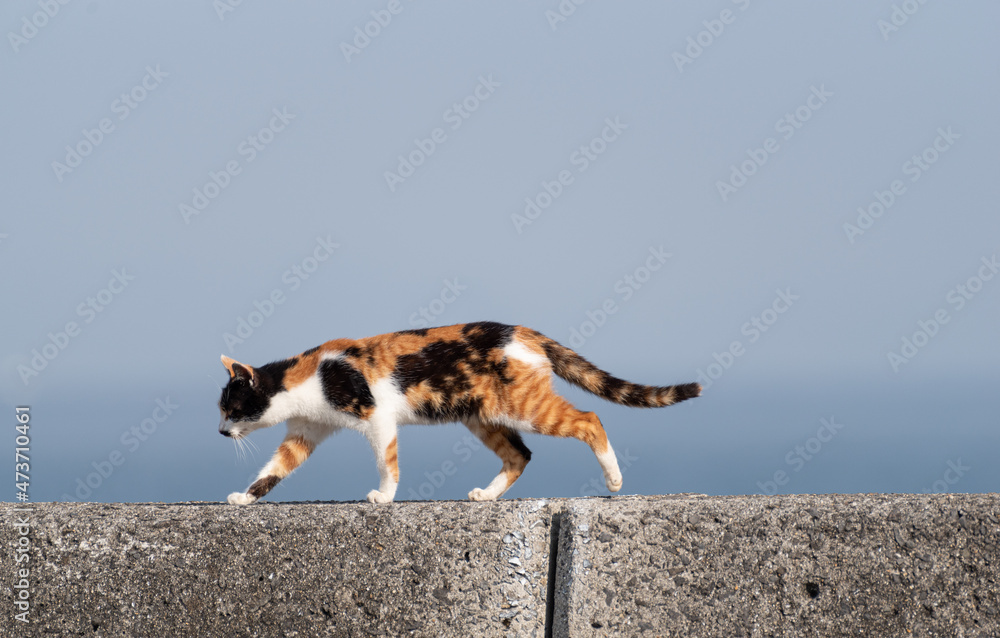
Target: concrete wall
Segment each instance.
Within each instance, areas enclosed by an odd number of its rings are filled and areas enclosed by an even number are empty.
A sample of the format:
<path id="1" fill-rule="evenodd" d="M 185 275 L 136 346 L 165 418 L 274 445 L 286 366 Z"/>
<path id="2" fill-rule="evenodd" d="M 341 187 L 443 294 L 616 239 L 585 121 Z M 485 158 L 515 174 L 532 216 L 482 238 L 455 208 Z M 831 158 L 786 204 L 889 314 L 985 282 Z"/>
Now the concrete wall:
<path id="1" fill-rule="evenodd" d="M 1000 638 L 1000 494 L 951 496 L 871 495 L 722 497 L 682 496 L 503 501 L 496 503 L 438 502 L 373 504 L 260 504 L 241 508 L 217 504 L 35 504 L 31 513 L 15 512 L 19 505 L 5 504 L 0 564 L 6 601 L 0 626 L 1 636 L 463 636 L 748 636 L 948 636 Z M 20 569 L 28 566 L 28 624 L 15 621 Z M 15 564 L 21 531 L 27 531 L 30 560 Z M 17 529 L 19 518 L 28 518 L 30 528 Z"/>

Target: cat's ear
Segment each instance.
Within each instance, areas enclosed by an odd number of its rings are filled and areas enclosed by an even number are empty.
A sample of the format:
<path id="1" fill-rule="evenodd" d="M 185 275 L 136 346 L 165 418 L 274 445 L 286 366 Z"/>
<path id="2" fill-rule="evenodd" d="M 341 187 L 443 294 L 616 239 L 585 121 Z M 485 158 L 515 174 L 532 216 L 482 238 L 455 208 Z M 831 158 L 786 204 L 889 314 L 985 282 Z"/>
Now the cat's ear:
<path id="1" fill-rule="evenodd" d="M 246 380 L 253 384 L 254 380 L 254 371 L 252 367 L 242 364 L 223 354 L 221 357 L 222 364 L 226 367 L 230 374 L 231 378 L 241 378 Z"/>

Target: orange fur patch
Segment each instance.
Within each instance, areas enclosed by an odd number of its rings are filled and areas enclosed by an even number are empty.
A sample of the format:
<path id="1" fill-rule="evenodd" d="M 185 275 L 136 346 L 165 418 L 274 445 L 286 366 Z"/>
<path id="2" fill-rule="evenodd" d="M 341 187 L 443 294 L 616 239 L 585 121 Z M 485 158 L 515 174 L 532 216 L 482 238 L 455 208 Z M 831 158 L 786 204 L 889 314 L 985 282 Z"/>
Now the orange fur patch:
<path id="1" fill-rule="evenodd" d="M 397 451 L 397 439 L 395 436 L 386 448 L 385 461 L 396 482 L 399 482 L 398 458 Z"/>
<path id="2" fill-rule="evenodd" d="M 300 436 L 293 436 L 286 439 L 279 447 L 277 451 L 278 463 L 283 473 L 282 478 L 290 473 L 304 462 L 315 449 L 315 445 L 311 442 Z"/>
<path id="3" fill-rule="evenodd" d="M 320 356 L 319 352 L 314 352 L 308 355 L 299 355 L 295 364 L 286 371 L 284 379 L 284 386 L 288 389 L 294 388 L 307 380 L 315 374 L 319 362 Z"/>
<path id="4" fill-rule="evenodd" d="M 479 437 L 487 447 L 497 455 L 503 463 L 501 472 L 506 478 L 508 487 L 514 483 L 523 472 L 528 462 L 524 455 L 516 448 L 499 428 L 492 428 L 488 426 L 483 426 L 484 431 L 479 432 Z"/>

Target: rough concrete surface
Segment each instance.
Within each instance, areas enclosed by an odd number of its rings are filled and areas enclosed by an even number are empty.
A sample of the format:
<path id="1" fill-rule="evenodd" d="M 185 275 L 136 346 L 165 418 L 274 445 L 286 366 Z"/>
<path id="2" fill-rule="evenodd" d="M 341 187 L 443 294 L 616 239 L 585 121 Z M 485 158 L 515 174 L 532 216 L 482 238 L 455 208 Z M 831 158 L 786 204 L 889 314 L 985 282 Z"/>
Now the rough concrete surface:
<path id="1" fill-rule="evenodd" d="M 31 606 L 29 626 L 13 620 L 15 611 L 8 602 L 0 626 L 0 636 L 181 636 L 484 636 L 505 634 L 540 636 L 544 635 L 550 518 L 545 501 L 480 503 L 328 504 L 258 504 L 244 508 L 219 504 L 37 504 L 32 515 Z M 4 600 L 11 601 L 12 551 L 3 551 Z M 6 526 L 0 536 L 6 549 L 12 547 L 17 532 Z"/>
<path id="2" fill-rule="evenodd" d="M 363 503 L 261 503 L 244 508 L 212 503 L 158 504 L 34 504 L 30 517 L 30 623 L 15 622 L 16 545 L 21 537 L 12 503 L 0 505 L 8 524 L 0 528 L 0 563 L 5 601 L 0 636 L 462 636 L 615 636 L 794 637 L 831 636 L 1000 638 L 1000 494 L 979 495 L 859 495 L 752 497 L 673 496 L 471 502 Z"/>
<path id="3" fill-rule="evenodd" d="M 561 565 L 553 635 L 590 636 L 620 635 L 741 637 L 776 636 L 800 637 L 863 636 L 880 637 L 938 636 L 973 638 L 1000 637 L 1000 494 L 983 495 L 852 495 L 771 497 L 627 498 L 572 500 L 561 517 L 558 559 Z"/>

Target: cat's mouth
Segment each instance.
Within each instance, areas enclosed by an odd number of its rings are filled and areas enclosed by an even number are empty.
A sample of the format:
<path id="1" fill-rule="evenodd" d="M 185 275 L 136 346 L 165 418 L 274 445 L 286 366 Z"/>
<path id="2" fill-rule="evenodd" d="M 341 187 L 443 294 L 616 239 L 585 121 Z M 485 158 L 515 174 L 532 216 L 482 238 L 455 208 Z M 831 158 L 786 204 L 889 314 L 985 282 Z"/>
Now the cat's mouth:
<path id="1" fill-rule="evenodd" d="M 224 436 L 237 440 L 241 439 L 245 436 L 245 432 L 239 428 L 235 427 L 234 423 L 223 416 L 220 421 L 219 432 Z"/>

